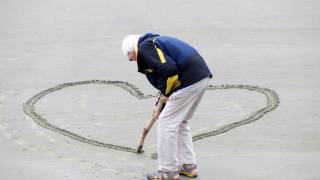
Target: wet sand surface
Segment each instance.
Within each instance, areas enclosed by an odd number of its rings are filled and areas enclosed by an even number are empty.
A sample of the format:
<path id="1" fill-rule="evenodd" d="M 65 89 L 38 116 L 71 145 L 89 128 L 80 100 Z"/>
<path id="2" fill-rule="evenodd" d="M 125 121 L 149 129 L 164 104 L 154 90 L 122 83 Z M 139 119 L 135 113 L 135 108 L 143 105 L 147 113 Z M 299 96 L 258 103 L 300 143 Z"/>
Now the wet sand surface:
<path id="1" fill-rule="evenodd" d="M 157 91 L 150 86 L 144 76 L 137 73 L 136 64 L 128 62 L 121 52 L 121 41 L 124 36 L 131 33 L 155 32 L 160 34 L 176 36 L 189 42 L 199 50 L 214 73 L 214 77 L 191 122 L 200 175 L 197 179 L 201 180 L 222 179 L 320 179 L 320 111 L 319 85 L 320 51 L 320 4 L 317 0 L 303 1 L 294 0 L 272 1 L 235 0 L 217 1 L 163 1 L 157 5 L 151 1 L 89 1 L 85 0 L 71 1 L 34 1 L 5 0 L 0 2 L 0 138 L 1 145 L 0 158 L 0 179 L 64 179 L 68 180 L 107 179 L 144 179 L 144 174 L 156 170 L 157 161 L 152 157 L 156 151 L 156 136 L 154 128 L 147 138 L 143 154 L 131 153 L 136 147 L 142 129 L 150 118 Z"/>

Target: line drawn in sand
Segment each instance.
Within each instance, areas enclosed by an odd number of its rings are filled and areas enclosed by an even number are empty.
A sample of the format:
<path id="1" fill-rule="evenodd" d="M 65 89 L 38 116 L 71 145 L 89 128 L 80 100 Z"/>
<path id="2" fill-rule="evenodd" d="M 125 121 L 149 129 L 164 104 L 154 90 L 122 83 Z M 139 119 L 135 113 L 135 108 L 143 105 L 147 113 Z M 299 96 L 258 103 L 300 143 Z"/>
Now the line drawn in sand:
<path id="1" fill-rule="evenodd" d="M 127 82 L 119 81 L 95 80 L 89 80 L 87 81 L 80 81 L 76 82 L 64 83 L 40 92 L 33 96 L 23 104 L 23 109 L 26 114 L 32 118 L 34 122 L 47 129 L 61 134 L 71 138 L 75 140 L 93 145 L 126 152 L 137 153 L 135 148 L 128 147 L 120 145 L 112 144 L 99 141 L 92 139 L 86 138 L 70 131 L 60 128 L 57 126 L 50 123 L 42 116 L 36 110 L 34 106 L 39 100 L 49 94 L 67 87 L 83 85 L 92 84 L 99 84 L 116 86 L 125 90 L 133 96 L 139 99 L 144 99 L 156 97 L 159 95 L 146 95 L 142 92 L 135 86 Z M 266 114 L 276 109 L 279 105 L 280 99 L 277 93 L 273 90 L 256 86 L 246 85 L 209 85 L 207 89 L 208 91 L 217 90 L 238 89 L 251 91 L 263 94 L 266 99 L 266 105 L 262 108 L 250 114 L 246 117 L 238 121 L 230 123 L 215 129 L 211 129 L 206 132 L 201 133 L 193 136 L 193 142 L 206 138 L 227 132 L 228 131 L 237 127 L 245 125 L 256 121 L 261 118 Z M 150 156 L 154 159 L 157 159 L 157 153 L 154 153 Z"/>

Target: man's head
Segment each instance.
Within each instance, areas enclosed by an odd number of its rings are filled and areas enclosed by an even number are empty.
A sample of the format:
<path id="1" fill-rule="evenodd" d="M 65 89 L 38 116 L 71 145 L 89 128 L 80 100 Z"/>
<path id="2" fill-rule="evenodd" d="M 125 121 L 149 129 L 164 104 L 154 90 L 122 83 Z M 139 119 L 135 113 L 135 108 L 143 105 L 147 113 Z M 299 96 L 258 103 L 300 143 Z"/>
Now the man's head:
<path id="1" fill-rule="evenodd" d="M 128 57 L 129 61 L 136 61 L 137 59 L 137 49 L 138 41 L 141 36 L 142 35 L 129 35 L 125 37 L 122 42 L 122 50 L 125 56 L 126 55 Z"/>

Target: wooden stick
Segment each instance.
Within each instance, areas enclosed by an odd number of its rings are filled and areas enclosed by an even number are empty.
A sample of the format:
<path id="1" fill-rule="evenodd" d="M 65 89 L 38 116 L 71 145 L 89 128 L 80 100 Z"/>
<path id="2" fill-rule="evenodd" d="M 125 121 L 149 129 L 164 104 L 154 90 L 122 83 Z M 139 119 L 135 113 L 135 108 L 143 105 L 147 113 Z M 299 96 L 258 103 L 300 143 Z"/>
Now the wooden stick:
<path id="1" fill-rule="evenodd" d="M 159 117 L 153 117 L 149 122 L 146 128 L 143 129 L 143 132 L 140 138 L 139 143 L 137 150 L 137 153 L 141 153 L 142 151 L 143 146 L 144 142 L 145 139 L 150 130 L 157 119 Z"/>
<path id="2" fill-rule="evenodd" d="M 143 152 L 142 150 L 144 142 L 145 139 L 150 130 L 153 126 L 155 122 L 158 118 L 158 115 L 154 115 L 154 113 L 151 119 L 148 123 L 146 127 L 144 128 L 141 136 L 139 140 L 139 144 L 137 149 L 137 153 L 141 153 Z M 162 110 L 165 103 L 165 100 L 160 96 L 159 102 L 158 103 L 156 109 L 157 110 L 161 112 L 161 110 Z"/>

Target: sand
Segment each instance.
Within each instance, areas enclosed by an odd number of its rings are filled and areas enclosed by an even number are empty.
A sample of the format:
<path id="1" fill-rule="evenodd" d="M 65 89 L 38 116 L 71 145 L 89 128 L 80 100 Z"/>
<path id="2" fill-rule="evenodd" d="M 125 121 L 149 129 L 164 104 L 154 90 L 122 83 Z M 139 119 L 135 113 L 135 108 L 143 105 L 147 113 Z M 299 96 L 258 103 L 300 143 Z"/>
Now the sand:
<path id="1" fill-rule="evenodd" d="M 197 179 L 207 180 L 216 179 L 226 180 L 231 179 L 320 179 L 320 110 L 319 85 L 320 51 L 320 23 L 319 2 L 315 0 L 307 1 L 272 0 L 268 1 L 236 0 L 214 1 L 163 1 L 157 5 L 150 1 L 90 1 L 86 0 L 70 1 L 31 1 L 5 0 L 0 2 L 0 138 L 1 145 L 0 158 L 0 179 L 64 179 L 68 180 L 107 179 L 144 179 L 144 174 L 155 171 L 158 163 L 154 158 L 156 150 L 156 140 L 155 127 L 146 139 L 143 155 L 134 153 L 142 128 L 150 119 L 157 92 L 137 70 L 136 64 L 127 61 L 121 52 L 121 40 L 126 34 L 152 32 L 179 37 L 193 45 L 203 56 L 214 74 L 211 84 L 191 121 L 200 175 Z"/>

